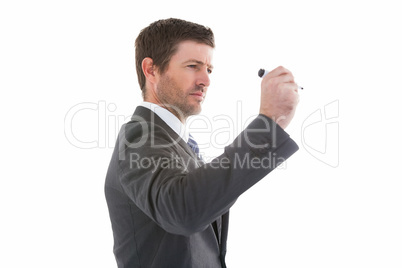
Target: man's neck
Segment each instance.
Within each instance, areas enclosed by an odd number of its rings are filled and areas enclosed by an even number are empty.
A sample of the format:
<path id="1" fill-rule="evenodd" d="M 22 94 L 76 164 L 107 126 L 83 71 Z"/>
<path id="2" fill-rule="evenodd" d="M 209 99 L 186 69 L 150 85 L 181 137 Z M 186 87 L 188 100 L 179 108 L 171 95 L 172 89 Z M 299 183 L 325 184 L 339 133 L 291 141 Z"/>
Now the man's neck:
<path id="1" fill-rule="evenodd" d="M 165 104 L 159 101 L 151 99 L 144 99 L 145 102 L 147 102 L 155 104 L 167 110 L 173 114 L 174 116 L 178 118 L 183 125 L 185 125 L 187 120 L 188 116 L 185 116 L 180 110 L 180 114 L 177 110 L 177 108 L 175 109 L 171 107 L 174 105 L 166 104 Z"/>

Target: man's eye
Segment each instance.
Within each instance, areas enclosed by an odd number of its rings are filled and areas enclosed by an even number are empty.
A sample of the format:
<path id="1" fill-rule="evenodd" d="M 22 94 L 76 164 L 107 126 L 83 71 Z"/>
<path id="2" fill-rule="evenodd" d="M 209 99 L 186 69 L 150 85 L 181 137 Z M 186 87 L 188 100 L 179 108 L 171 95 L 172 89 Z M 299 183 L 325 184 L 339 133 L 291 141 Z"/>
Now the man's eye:
<path id="1" fill-rule="evenodd" d="M 209 69 L 207 70 L 210 75 L 212 73 L 212 69 Z"/>
<path id="2" fill-rule="evenodd" d="M 195 68 L 196 68 L 196 65 L 189 65 L 186 67 Z"/>

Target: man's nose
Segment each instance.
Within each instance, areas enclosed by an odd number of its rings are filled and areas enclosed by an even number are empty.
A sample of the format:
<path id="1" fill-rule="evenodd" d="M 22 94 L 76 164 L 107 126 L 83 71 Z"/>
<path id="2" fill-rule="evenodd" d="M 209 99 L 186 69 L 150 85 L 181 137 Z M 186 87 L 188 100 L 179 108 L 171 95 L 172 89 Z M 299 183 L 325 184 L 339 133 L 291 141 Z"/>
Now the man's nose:
<path id="1" fill-rule="evenodd" d="M 197 85 L 205 87 L 208 87 L 210 85 L 210 81 L 208 69 L 206 69 L 201 71 L 200 71 L 197 78 Z"/>

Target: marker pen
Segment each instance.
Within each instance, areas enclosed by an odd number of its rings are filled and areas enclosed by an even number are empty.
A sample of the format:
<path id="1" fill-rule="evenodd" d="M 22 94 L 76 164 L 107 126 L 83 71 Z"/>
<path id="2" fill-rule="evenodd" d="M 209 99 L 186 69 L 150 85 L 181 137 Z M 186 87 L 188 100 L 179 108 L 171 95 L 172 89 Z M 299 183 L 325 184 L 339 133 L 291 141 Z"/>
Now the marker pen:
<path id="1" fill-rule="evenodd" d="M 262 78 L 266 76 L 268 73 L 269 72 L 264 69 L 260 69 L 258 72 L 258 76 Z M 303 87 L 298 86 L 299 91 L 300 90 L 303 90 Z"/>

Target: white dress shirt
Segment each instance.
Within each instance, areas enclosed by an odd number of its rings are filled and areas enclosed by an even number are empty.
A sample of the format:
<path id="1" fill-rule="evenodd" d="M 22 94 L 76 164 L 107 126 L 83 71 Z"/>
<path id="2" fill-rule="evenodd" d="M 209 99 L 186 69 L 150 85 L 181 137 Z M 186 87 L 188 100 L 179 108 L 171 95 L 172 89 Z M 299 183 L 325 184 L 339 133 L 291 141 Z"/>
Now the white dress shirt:
<path id="1" fill-rule="evenodd" d="M 187 143 L 189 138 L 189 133 L 186 131 L 185 126 L 175 115 L 168 110 L 156 104 L 149 102 L 143 102 L 139 105 L 141 106 L 149 109 L 159 116 L 166 124 L 170 127 Z"/>

